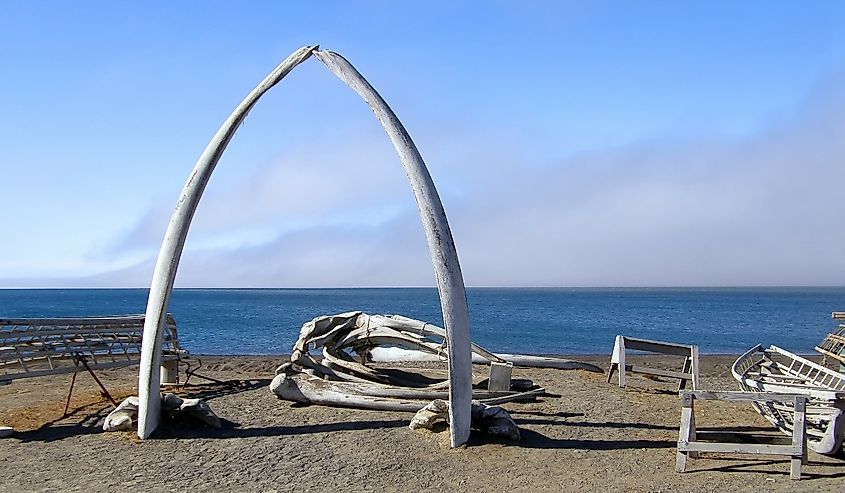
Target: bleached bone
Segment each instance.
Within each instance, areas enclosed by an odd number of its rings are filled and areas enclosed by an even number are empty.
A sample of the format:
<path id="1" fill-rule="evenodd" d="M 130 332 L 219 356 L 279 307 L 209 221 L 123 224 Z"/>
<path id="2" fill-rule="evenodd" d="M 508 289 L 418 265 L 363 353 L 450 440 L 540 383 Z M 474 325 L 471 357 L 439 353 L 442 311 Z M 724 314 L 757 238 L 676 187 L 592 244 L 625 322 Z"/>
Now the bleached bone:
<path id="1" fill-rule="evenodd" d="M 506 410 L 497 406 L 490 406 L 477 401 L 472 401 L 472 427 L 490 435 L 501 436 L 516 441 L 520 440 L 519 428 Z M 444 422 L 448 424 L 447 403 L 439 399 L 435 399 L 417 412 L 409 424 L 409 428 L 413 430 L 420 429 L 434 429 L 438 423 Z"/>
<path id="2" fill-rule="evenodd" d="M 498 353 L 496 356 L 513 363 L 514 367 L 533 368 L 547 368 L 565 370 L 570 370 L 579 369 L 597 373 L 604 373 L 604 370 L 593 364 L 560 358 L 529 355 L 512 354 Z"/>
<path id="3" fill-rule="evenodd" d="M 138 398 L 134 396 L 130 396 L 125 399 L 111 412 L 107 415 L 102 426 L 103 430 L 108 432 L 115 431 L 128 431 L 134 429 L 134 423 L 137 419 L 138 405 Z"/>
<path id="4" fill-rule="evenodd" d="M 207 402 L 198 398 L 188 398 L 184 399 L 172 393 L 166 393 L 162 398 L 162 410 L 171 413 L 175 416 L 182 415 L 187 415 L 208 425 L 217 428 L 221 428 L 221 421 L 211 408 Z"/>
<path id="5" fill-rule="evenodd" d="M 432 399 L 446 397 L 447 393 L 420 389 L 398 388 L 384 385 L 334 381 L 325 380 L 300 373 L 289 375 L 279 374 L 271 381 L 270 390 L 280 398 L 301 403 L 375 410 L 416 412 Z M 497 395 L 502 393 L 483 391 L 477 391 L 478 401 L 488 405 L 494 405 L 510 402 L 518 402 L 532 400 L 546 393 L 544 388 L 538 388 L 526 392 Z"/>
<path id="6" fill-rule="evenodd" d="M 468 441 L 471 416 L 471 391 L 472 383 L 468 309 L 464 284 L 455 245 L 443 207 L 433 181 L 418 150 L 402 124 L 384 100 L 366 80 L 350 63 L 337 53 L 317 50 L 313 54 L 331 71 L 363 98 L 381 123 L 397 151 L 410 181 L 424 227 L 435 272 L 444 323 L 447 332 L 450 392 L 449 410 L 451 423 L 450 434 L 452 448 L 461 445 Z"/>
<path id="7" fill-rule="evenodd" d="M 318 46 L 306 46 L 294 52 L 270 73 L 234 110 L 215 134 L 197 161 L 180 195 L 163 240 L 154 271 L 146 311 L 139 375 L 139 410 L 138 436 L 144 440 L 156 429 L 160 421 L 160 399 L 159 364 L 165 317 L 183 248 L 193 216 L 212 173 L 230 140 L 246 116 L 262 95 L 274 86 L 294 68 L 311 56 Z"/>
<path id="8" fill-rule="evenodd" d="M 179 198 L 161 247 L 152 280 L 146 313 L 139 380 L 139 438 L 146 438 L 158 427 L 160 410 L 159 363 L 164 317 L 171 295 L 179 262 L 192 218 L 210 176 L 237 128 L 260 97 L 276 84 L 295 67 L 314 54 L 337 76 L 362 97 L 375 113 L 395 147 L 408 177 L 419 211 L 428 243 L 436 278 L 448 343 L 451 443 L 453 447 L 464 444 L 469 436 L 471 389 L 472 382 L 468 311 L 465 290 L 456 249 L 444 210 L 432 179 L 418 150 L 399 120 L 374 88 L 341 56 L 333 52 L 317 51 L 317 46 L 306 46 L 296 51 L 284 61 L 243 100 L 219 129 L 198 160 Z"/>

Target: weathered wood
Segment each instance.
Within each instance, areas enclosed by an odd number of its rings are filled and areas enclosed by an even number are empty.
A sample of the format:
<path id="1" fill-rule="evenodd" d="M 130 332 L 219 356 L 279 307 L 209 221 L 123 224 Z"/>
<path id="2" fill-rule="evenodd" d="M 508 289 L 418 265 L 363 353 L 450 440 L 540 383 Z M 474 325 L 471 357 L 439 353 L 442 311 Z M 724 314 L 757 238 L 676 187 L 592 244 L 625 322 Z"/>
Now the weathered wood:
<path id="1" fill-rule="evenodd" d="M 70 325 L 115 325 L 119 326 L 124 325 L 144 324 L 144 314 L 134 314 L 132 315 L 104 316 L 105 317 L 62 317 L 44 318 L 40 317 L 14 318 L 0 318 L 0 325 L 43 326 Z"/>
<path id="2" fill-rule="evenodd" d="M 845 372 L 845 324 L 841 324 L 835 330 L 827 335 L 815 348 L 816 351 L 839 362 L 839 372 Z"/>
<path id="3" fill-rule="evenodd" d="M 845 312 L 841 311 L 835 311 L 833 312 L 832 313 L 832 318 L 836 320 L 845 320 Z"/>
<path id="4" fill-rule="evenodd" d="M 511 379 L 513 364 L 511 363 L 501 363 L 491 360 L 490 365 L 488 381 L 488 390 L 493 391 L 509 391 L 511 386 Z"/>
<path id="5" fill-rule="evenodd" d="M 578 369 L 598 373 L 604 373 L 601 368 L 593 364 L 570 360 L 561 358 L 518 354 L 496 353 L 495 356 L 504 362 L 508 362 L 512 363 L 514 367 L 527 368 L 545 368 L 565 370 L 574 370 Z"/>
<path id="6" fill-rule="evenodd" d="M 679 394 L 683 397 L 688 395 L 697 400 L 714 400 L 729 401 L 752 402 L 792 401 L 798 395 L 794 393 L 779 393 L 767 392 L 763 393 L 736 391 L 683 391 Z"/>
<path id="7" fill-rule="evenodd" d="M 79 356 L 84 357 L 87 365 L 92 370 L 115 368 L 140 364 L 144 315 L 126 315 L 128 316 L 47 318 L 5 318 L 0 321 L 0 381 L 8 382 L 16 379 L 85 371 L 85 367 L 79 364 Z M 167 314 L 161 359 L 162 363 L 168 365 L 188 353 L 179 347 L 175 319 Z"/>
<path id="8" fill-rule="evenodd" d="M 676 457 L 676 472 L 685 472 L 687 459 L 695 457 L 699 452 L 734 453 L 762 455 L 790 456 L 790 475 L 792 479 L 800 479 L 802 463 L 807 463 L 807 446 L 805 417 L 805 408 L 808 396 L 792 394 L 780 394 L 768 395 L 752 392 L 682 391 L 680 395 L 682 410 Z M 748 443 L 701 441 L 697 440 L 695 426 L 695 400 L 715 400 L 735 402 L 767 402 L 784 398 L 792 400 L 795 412 L 795 419 L 791 442 L 785 445 Z M 731 435 L 738 435 L 735 431 Z M 714 436 L 711 432 L 707 436 Z"/>
<path id="9" fill-rule="evenodd" d="M 845 374 L 827 368 L 775 346 L 764 349 L 759 345 L 752 348 L 738 358 L 732 367 L 732 374 L 744 390 L 754 392 L 806 395 L 810 398 L 805 414 L 808 447 L 820 454 L 835 454 L 841 447 L 845 433 Z M 794 417 L 791 398 L 778 401 L 752 403 L 754 409 L 785 434 L 792 437 Z"/>
<path id="10" fill-rule="evenodd" d="M 625 336 L 625 346 L 626 350 L 637 350 L 671 355 L 680 356 L 689 356 L 693 345 L 682 344 L 635 338 Z"/>
<path id="11" fill-rule="evenodd" d="M 0 376 L 0 384 L 4 383 L 8 383 L 20 378 L 32 378 L 53 375 L 82 372 L 87 370 L 81 366 L 70 366 L 60 368 L 40 370 L 31 370 L 23 373 L 19 373 L 12 375 L 4 375 Z M 138 359 L 131 361 L 120 361 L 105 363 L 90 364 L 92 370 L 98 370 L 119 368 L 140 364 Z M 163 362 L 168 361 L 175 360 L 177 356 L 169 356 L 161 359 Z"/>
<path id="12" fill-rule="evenodd" d="M 628 372 L 653 375 L 653 376 L 671 378 L 683 380 L 691 379 L 691 374 L 689 373 L 647 367 L 640 365 L 634 365 L 628 364 L 624 366 L 627 373 Z"/>
<path id="13" fill-rule="evenodd" d="M 792 443 L 793 449 L 800 451 L 800 457 L 793 456 L 791 463 L 791 478 L 796 480 L 801 478 L 801 465 L 807 463 L 806 418 L 805 420 L 806 402 L 806 398 L 796 397 L 794 403 L 794 413 Z"/>
<path id="14" fill-rule="evenodd" d="M 679 379 L 678 390 L 685 389 L 687 381 L 692 381 L 692 389 L 697 389 L 699 385 L 699 352 L 697 346 L 674 343 L 667 343 L 646 339 L 632 338 L 621 335 L 616 335 L 608 373 L 608 384 L 611 380 L 614 371 L 619 370 L 619 387 L 626 387 L 626 372 L 637 373 Z M 632 365 L 626 364 L 626 354 L 628 350 L 644 351 L 675 356 L 684 356 L 685 358 L 680 372 L 652 368 L 640 365 Z"/>
<path id="15" fill-rule="evenodd" d="M 714 442 L 678 442 L 678 450 L 686 452 L 698 452 L 735 453 L 765 455 L 780 455 L 791 456 L 802 453 L 796 450 L 792 445 L 786 446 L 782 445 L 760 444 L 730 443 Z"/>
<path id="16" fill-rule="evenodd" d="M 469 320 L 465 289 L 456 249 L 444 210 L 434 183 L 418 150 L 402 124 L 384 100 L 362 75 L 346 60 L 338 54 L 330 51 L 314 51 L 315 55 L 324 65 L 364 99 L 379 120 L 395 147 L 411 184 L 425 231 L 434 268 L 446 333 L 449 370 L 450 392 L 449 404 L 451 444 L 456 447 L 465 443 L 469 437 L 471 414 L 471 346 L 469 334 Z"/>
<path id="17" fill-rule="evenodd" d="M 692 388 L 697 389 L 701 388 L 700 383 L 699 352 L 699 348 L 696 344 L 691 347 L 690 365 L 692 377 Z"/>
<path id="18" fill-rule="evenodd" d="M 692 423 L 693 411 L 693 405 L 692 397 L 688 395 L 682 395 L 682 408 L 679 432 L 678 446 L 676 456 L 676 472 L 684 472 L 686 467 L 686 462 L 688 453 L 686 449 L 681 447 L 681 444 L 686 444 L 696 439 L 692 435 L 694 428 Z"/>

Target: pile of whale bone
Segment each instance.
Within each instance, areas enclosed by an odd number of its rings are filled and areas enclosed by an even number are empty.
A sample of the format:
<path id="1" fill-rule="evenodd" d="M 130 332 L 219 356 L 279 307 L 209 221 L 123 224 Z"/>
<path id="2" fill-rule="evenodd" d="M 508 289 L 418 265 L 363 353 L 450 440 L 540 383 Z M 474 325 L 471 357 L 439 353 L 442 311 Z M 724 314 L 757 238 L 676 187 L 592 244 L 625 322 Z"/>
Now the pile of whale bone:
<path id="1" fill-rule="evenodd" d="M 446 361 L 445 330 L 432 324 L 396 315 L 370 315 L 360 312 L 349 312 L 336 315 L 318 317 L 304 324 L 288 361 L 277 368 L 270 388 L 279 398 L 302 403 L 390 411 L 417 412 L 435 399 L 448 399 L 448 379 L 440 379 L 408 371 L 367 365 L 372 361 L 371 352 L 381 348 L 398 348 L 433 355 Z M 522 367 L 569 369 L 580 369 L 596 372 L 604 371 L 594 365 L 558 358 L 522 355 L 494 354 L 475 344 L 471 344 L 474 362 L 506 364 Z M 529 401 L 546 394 L 546 390 L 525 379 L 512 379 L 507 390 L 488 390 L 480 383 L 473 386 L 472 399 L 488 406 L 517 401 Z"/>

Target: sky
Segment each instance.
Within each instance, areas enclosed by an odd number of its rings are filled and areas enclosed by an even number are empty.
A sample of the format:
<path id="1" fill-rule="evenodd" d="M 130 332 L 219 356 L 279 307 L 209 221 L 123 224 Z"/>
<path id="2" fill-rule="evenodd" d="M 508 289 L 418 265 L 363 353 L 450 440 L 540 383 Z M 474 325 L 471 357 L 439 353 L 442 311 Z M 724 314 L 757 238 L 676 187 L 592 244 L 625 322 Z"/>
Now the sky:
<path id="1" fill-rule="evenodd" d="M 311 43 L 344 55 L 386 99 L 412 136 L 429 168 L 447 212 L 468 286 L 756 286 L 845 285 L 845 230 L 841 216 L 845 194 L 845 6 L 843 2 L 515 2 L 140 2 L 0 2 L 0 181 L 1 193 L 0 287 L 148 287 L 161 241 L 181 188 L 209 139 L 242 98 L 289 53 Z M 194 218 L 176 281 L 176 287 L 301 287 L 434 286 L 433 270 L 415 203 L 396 152 L 367 106 L 314 58 L 298 67 L 256 105 L 220 160 Z"/>

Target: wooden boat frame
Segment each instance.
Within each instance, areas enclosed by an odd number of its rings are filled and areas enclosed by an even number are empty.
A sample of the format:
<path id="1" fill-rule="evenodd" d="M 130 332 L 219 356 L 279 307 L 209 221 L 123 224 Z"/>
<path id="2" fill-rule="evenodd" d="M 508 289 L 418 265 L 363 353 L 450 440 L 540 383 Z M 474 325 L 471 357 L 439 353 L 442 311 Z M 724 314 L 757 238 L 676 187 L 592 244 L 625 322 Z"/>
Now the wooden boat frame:
<path id="1" fill-rule="evenodd" d="M 840 363 L 840 370 L 845 367 L 845 324 L 840 324 L 838 328 L 828 334 L 814 349 L 826 358 L 830 357 Z M 833 312 L 831 317 L 835 320 L 845 320 L 845 312 Z"/>
<path id="2" fill-rule="evenodd" d="M 845 375 L 815 363 L 776 346 L 764 349 L 758 344 L 739 357 L 732 367 L 732 374 L 744 391 L 789 394 L 804 394 L 809 396 L 806 413 L 807 436 L 809 448 L 820 454 L 835 454 L 839 449 L 845 436 Z M 773 401 L 751 402 L 756 411 L 787 435 L 793 435 L 794 411 L 793 402 Z"/>

